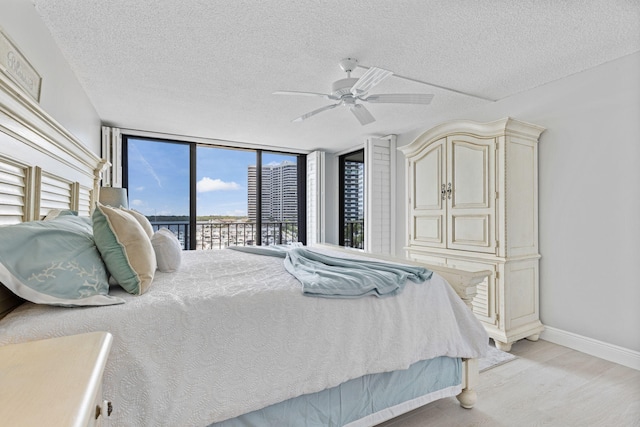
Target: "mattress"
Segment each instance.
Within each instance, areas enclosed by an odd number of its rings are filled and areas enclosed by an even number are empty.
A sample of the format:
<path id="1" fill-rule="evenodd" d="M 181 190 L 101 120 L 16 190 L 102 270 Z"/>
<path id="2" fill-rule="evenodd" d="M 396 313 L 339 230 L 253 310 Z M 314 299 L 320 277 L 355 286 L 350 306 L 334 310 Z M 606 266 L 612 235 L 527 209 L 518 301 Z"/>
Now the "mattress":
<path id="1" fill-rule="evenodd" d="M 441 356 L 470 358 L 483 356 L 488 339 L 484 329 L 447 283 L 438 274 L 422 284 L 408 283 L 400 295 L 389 298 L 368 297 L 352 300 L 315 298 L 302 295 L 299 283 L 285 269 L 281 259 L 226 250 L 184 252 L 181 269 L 175 273 L 157 273 L 150 290 L 144 295 L 134 296 L 114 287 L 111 293 L 125 300 L 123 305 L 86 308 L 69 308 L 23 304 L 0 322 L 0 345 L 93 331 L 107 331 L 113 333 L 114 341 L 104 374 L 104 396 L 113 402 L 112 424 L 120 426 L 172 425 L 202 426 L 236 417 L 298 396 L 318 392 L 366 375 L 406 369 L 416 362 Z"/>

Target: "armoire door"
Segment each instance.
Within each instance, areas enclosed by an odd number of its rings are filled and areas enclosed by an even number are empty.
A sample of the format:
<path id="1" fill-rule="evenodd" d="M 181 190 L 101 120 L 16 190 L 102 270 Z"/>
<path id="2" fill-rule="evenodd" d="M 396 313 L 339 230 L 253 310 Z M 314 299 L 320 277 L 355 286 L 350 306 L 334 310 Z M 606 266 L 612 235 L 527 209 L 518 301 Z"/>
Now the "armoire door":
<path id="1" fill-rule="evenodd" d="M 447 227 L 447 247 L 451 249 L 490 253 L 495 253 L 496 248 L 495 223 L 496 218 L 495 185 L 495 138 L 479 138 L 468 135 L 456 135 L 447 137 L 447 171 L 446 194 L 448 204 Z"/>
<path id="2" fill-rule="evenodd" d="M 408 185 L 410 190 L 410 223 L 409 227 L 410 233 L 409 240 L 411 245 L 438 247 L 442 248 L 446 247 L 446 196 L 445 192 L 446 188 L 444 180 L 446 176 L 446 137 L 431 144 L 417 157 L 410 162 L 409 181 Z"/>

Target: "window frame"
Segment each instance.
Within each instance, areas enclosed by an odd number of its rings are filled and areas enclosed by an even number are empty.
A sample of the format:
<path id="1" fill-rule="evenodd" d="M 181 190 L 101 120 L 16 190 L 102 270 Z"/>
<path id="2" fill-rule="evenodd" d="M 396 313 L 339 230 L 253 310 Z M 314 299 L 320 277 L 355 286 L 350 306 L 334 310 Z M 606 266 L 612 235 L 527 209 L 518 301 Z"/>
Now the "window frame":
<path id="1" fill-rule="evenodd" d="M 341 155 L 338 158 L 338 176 L 339 180 L 338 185 L 338 228 L 338 242 L 339 246 L 345 246 L 345 181 L 346 177 L 345 172 L 346 161 L 362 163 L 366 169 L 365 148 L 361 149 L 357 149 Z M 365 230 L 365 220 L 366 213 L 364 211 L 362 229 L 363 237 L 366 235 Z M 362 156 L 362 160 L 358 161 L 351 158 L 357 156 Z M 364 205 L 362 209 L 367 209 Z M 366 195 L 363 191 L 363 197 Z M 366 186 L 363 181 L 363 186 Z"/>
<path id="2" fill-rule="evenodd" d="M 169 143 L 189 145 L 189 190 L 190 196 L 189 205 L 189 227 L 188 244 L 185 240 L 185 249 L 196 250 L 197 244 L 196 240 L 190 237 L 195 236 L 197 231 L 197 150 L 198 146 L 225 149 L 241 150 L 256 153 L 256 227 L 258 236 L 262 236 L 262 174 L 258 172 L 262 171 L 262 156 L 266 153 L 282 154 L 296 157 L 297 169 L 297 211 L 298 241 L 306 245 L 306 221 L 306 154 L 273 149 L 240 147 L 229 144 L 210 144 L 194 141 L 187 141 L 123 133 L 121 146 L 122 172 L 122 187 L 128 190 L 129 186 L 129 164 L 128 153 L 129 139 L 143 140 L 161 143 Z M 262 238 L 256 239 L 256 245 L 262 245 Z"/>

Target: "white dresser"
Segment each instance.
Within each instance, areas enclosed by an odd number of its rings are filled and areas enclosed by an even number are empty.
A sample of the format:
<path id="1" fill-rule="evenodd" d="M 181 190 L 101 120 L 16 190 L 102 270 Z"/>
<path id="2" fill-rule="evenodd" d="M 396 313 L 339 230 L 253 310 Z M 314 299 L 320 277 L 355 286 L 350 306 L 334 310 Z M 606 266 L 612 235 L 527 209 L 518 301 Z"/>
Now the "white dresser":
<path id="1" fill-rule="evenodd" d="M 15 427 L 29 426 L 68 427 L 100 426 L 111 410 L 110 403 L 102 400 L 102 375 L 110 349 L 112 340 L 111 334 L 104 332 L 103 331 L 10 345 L 0 346 L 0 424 Z"/>
<path id="2" fill-rule="evenodd" d="M 500 349 L 509 351 L 513 342 L 523 338 L 537 340 L 543 327 L 539 319 L 538 184 L 538 160 L 537 151 L 538 137 L 545 128 L 508 118 L 486 123 L 459 121 L 445 123 L 425 132 L 410 144 L 399 148 L 406 157 L 406 179 L 408 215 L 406 252 L 409 258 L 427 263 L 469 270 L 488 270 L 493 273 L 478 287 L 478 293 L 473 302 L 473 310 Z"/>

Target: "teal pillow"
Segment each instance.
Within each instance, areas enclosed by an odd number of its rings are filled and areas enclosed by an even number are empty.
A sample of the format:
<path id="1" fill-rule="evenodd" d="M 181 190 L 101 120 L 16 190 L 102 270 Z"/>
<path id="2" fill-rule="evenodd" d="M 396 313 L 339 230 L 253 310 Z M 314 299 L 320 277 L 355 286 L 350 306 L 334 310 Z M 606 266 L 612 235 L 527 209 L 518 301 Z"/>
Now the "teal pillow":
<path id="1" fill-rule="evenodd" d="M 92 215 L 93 225 L 93 232 L 96 245 L 109 272 L 118 284 L 128 292 L 135 295 L 140 295 L 146 292 L 152 283 L 156 268 L 156 257 L 150 239 L 136 218 L 123 210 L 110 207 L 98 203 Z"/>
<path id="2" fill-rule="evenodd" d="M 58 217 L 53 220 L 27 222 L 0 228 L 0 282 L 18 296 L 34 303 L 64 306 L 94 306 L 118 304 L 123 303 L 122 299 L 108 295 L 109 288 L 105 267 L 93 240 L 91 224 L 86 220 L 72 215 Z"/>

